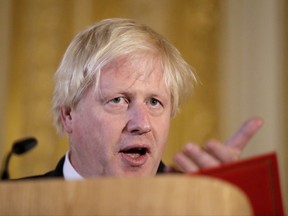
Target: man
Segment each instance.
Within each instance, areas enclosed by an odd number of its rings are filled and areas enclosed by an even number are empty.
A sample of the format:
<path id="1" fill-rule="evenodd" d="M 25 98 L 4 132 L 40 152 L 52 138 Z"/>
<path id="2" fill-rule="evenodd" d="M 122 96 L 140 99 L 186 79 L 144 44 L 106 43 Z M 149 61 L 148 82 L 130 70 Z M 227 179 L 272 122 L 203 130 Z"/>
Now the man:
<path id="1" fill-rule="evenodd" d="M 78 34 L 73 40 L 69 46 L 57 71 L 55 78 L 56 84 L 53 101 L 53 108 L 55 116 L 55 123 L 59 132 L 65 132 L 68 136 L 70 147 L 65 157 L 60 162 L 55 170 L 39 177 L 63 177 L 67 179 L 78 179 L 102 176 L 151 176 L 161 172 L 169 172 L 175 168 L 165 167 L 161 162 L 162 154 L 166 146 L 170 123 L 170 119 L 176 114 L 180 103 L 190 90 L 195 81 L 195 77 L 189 66 L 183 59 L 177 49 L 173 46 L 163 37 L 148 27 L 129 19 L 108 19 L 99 22 Z M 189 144 L 185 146 L 184 150 L 175 156 L 175 164 L 180 171 L 187 172 L 220 165 L 237 159 L 247 142 L 262 124 L 262 120 L 258 118 L 253 118 L 246 123 L 233 138 L 224 145 L 216 141 L 211 141 L 207 143 L 204 150 L 200 149 L 197 145 Z"/>

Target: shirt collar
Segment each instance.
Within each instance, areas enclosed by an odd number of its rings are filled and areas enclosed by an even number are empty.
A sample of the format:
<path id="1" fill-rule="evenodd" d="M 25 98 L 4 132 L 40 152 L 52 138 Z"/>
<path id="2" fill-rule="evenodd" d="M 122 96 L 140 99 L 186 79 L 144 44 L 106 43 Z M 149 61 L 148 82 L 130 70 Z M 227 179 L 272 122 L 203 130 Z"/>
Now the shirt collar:
<path id="1" fill-rule="evenodd" d="M 83 180 L 84 178 L 75 170 L 70 161 L 69 156 L 69 152 L 67 152 L 65 156 L 64 166 L 63 167 L 63 171 L 64 179 L 67 180 Z"/>

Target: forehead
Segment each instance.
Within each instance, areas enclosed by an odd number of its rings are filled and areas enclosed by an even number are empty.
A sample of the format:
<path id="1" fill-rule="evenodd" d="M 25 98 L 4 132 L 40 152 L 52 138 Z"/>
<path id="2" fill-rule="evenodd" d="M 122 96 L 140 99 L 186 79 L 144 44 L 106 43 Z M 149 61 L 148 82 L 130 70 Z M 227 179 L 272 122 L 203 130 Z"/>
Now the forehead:
<path id="1" fill-rule="evenodd" d="M 113 69 L 115 72 L 115 69 L 119 69 L 120 72 L 124 74 L 130 75 L 135 73 L 139 75 L 143 75 L 146 77 L 153 73 L 157 73 L 158 75 L 162 77 L 163 75 L 163 68 L 160 59 L 161 58 L 156 55 L 149 54 L 145 54 L 143 53 L 139 54 L 135 54 L 126 56 L 122 56 L 117 58 L 113 60 L 107 65 L 103 68 L 103 72 L 106 71 L 110 71 Z M 157 71 L 154 69 L 157 68 Z"/>
<path id="2" fill-rule="evenodd" d="M 104 67 L 101 73 L 101 76 L 107 76 L 111 75 L 116 78 L 119 79 L 128 78 L 141 79 L 139 80 L 152 79 L 150 78 L 156 79 L 160 81 L 163 81 L 163 68 L 161 63 L 160 58 L 155 55 L 143 54 L 134 54 L 136 55 L 125 56 L 119 57 L 110 62 L 107 66 Z"/>
<path id="3" fill-rule="evenodd" d="M 117 86 L 122 89 L 131 87 L 137 83 L 155 90 L 158 89 L 162 91 L 169 92 L 165 84 L 163 77 L 163 68 L 161 63 L 158 58 L 150 55 L 135 55 L 126 57 L 128 56 L 118 58 L 114 60 L 105 67 L 103 69 L 101 73 L 100 81 L 99 85 L 100 89 L 107 88 L 116 88 Z"/>

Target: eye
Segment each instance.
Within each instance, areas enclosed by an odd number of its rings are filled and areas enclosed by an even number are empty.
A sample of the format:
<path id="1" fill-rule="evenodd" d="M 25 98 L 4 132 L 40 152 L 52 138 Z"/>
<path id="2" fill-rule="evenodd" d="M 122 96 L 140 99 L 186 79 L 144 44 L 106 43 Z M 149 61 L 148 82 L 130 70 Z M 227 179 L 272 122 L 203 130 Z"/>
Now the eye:
<path id="1" fill-rule="evenodd" d="M 105 110 L 108 112 L 118 114 L 116 113 L 121 113 L 128 109 L 129 101 L 126 97 L 121 96 L 110 99 L 106 102 L 105 106 Z"/>
<path id="2" fill-rule="evenodd" d="M 164 109 L 164 107 L 161 101 L 155 98 L 150 98 L 147 103 L 147 105 L 149 109 L 151 114 L 154 115 L 158 115 L 162 113 Z"/>
<path id="3" fill-rule="evenodd" d="M 123 97 L 117 97 L 112 99 L 108 102 L 110 103 L 115 104 L 127 104 L 128 102 L 128 100 Z"/>
<path id="4" fill-rule="evenodd" d="M 111 102 L 116 103 L 116 104 L 121 102 L 122 97 L 121 99 L 121 97 L 118 97 L 113 99 L 112 98 Z"/>
<path id="5" fill-rule="evenodd" d="M 155 99 L 156 98 L 151 98 L 149 101 L 150 105 L 155 106 L 160 105 L 160 104 L 159 100 Z"/>
<path id="6" fill-rule="evenodd" d="M 164 108 L 163 103 L 159 100 L 155 98 L 150 98 L 152 99 L 149 99 L 148 103 L 150 104 L 148 104 L 151 108 L 156 109 Z"/>

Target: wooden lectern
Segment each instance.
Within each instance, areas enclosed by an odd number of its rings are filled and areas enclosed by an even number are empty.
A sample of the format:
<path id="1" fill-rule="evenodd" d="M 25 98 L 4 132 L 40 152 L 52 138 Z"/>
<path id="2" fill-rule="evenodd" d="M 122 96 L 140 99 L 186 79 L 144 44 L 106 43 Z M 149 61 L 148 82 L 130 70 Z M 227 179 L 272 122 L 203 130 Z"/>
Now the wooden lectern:
<path id="1" fill-rule="evenodd" d="M 200 176 L 168 175 L 164 175 L 151 178 L 102 178 L 79 181 L 49 180 L 0 182 L 0 215 L 89 215 L 104 215 L 108 216 L 117 215 L 142 215 L 167 216 L 198 215 L 252 215 L 251 206 L 246 196 L 241 190 L 230 184 L 220 180 L 210 177 Z"/>

